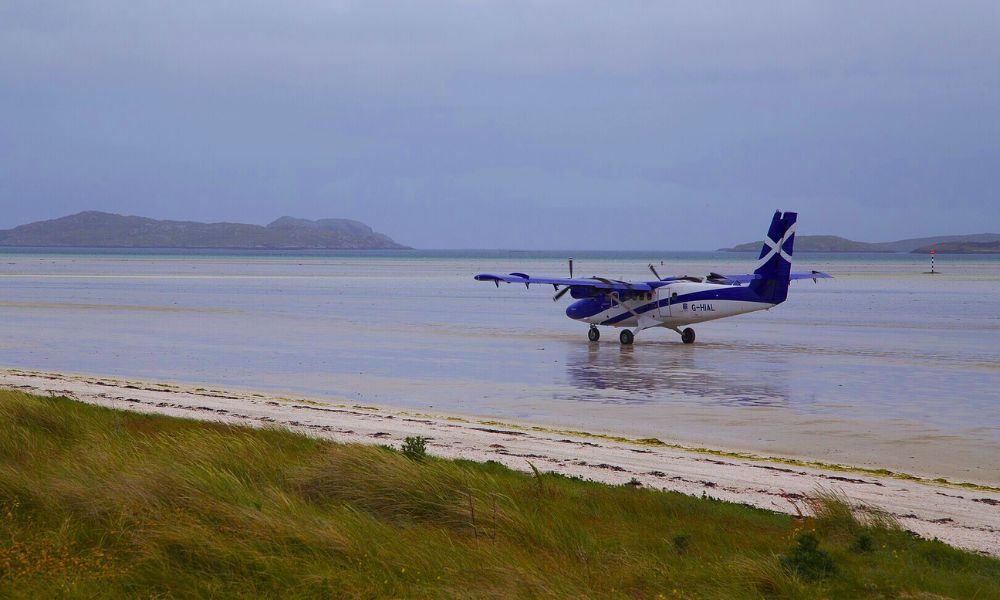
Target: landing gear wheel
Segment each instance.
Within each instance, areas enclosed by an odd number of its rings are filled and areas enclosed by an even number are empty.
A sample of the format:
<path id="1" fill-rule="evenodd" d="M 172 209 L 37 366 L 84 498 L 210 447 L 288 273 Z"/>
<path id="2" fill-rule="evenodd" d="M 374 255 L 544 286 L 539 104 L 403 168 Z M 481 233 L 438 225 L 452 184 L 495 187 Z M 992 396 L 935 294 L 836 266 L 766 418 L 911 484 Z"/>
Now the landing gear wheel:
<path id="1" fill-rule="evenodd" d="M 591 326 L 588 333 L 588 339 L 592 342 L 597 342 L 600 338 L 600 332 L 597 327 Z"/>
<path id="2" fill-rule="evenodd" d="M 634 340 L 634 336 L 633 332 L 627 329 L 623 329 L 620 334 L 620 340 L 621 344 L 627 346 L 632 345 Z"/>
<path id="3" fill-rule="evenodd" d="M 694 343 L 696 337 L 695 332 L 692 328 L 686 328 L 681 332 L 682 342 L 685 344 L 690 344 Z"/>

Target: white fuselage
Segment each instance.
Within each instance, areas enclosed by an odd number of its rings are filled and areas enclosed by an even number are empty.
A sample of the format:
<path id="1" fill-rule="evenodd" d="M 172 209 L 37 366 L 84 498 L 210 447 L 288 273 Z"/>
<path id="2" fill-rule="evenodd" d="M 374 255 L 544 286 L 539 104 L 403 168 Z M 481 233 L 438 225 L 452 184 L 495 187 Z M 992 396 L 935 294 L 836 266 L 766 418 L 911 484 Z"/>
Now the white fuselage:
<path id="1" fill-rule="evenodd" d="M 657 326 L 673 328 L 771 308 L 774 304 L 746 299 L 748 289 L 737 286 L 682 281 L 668 284 L 634 298 L 606 303 L 607 307 L 594 305 L 604 310 L 589 315 L 571 316 L 577 320 L 597 325 L 606 325 L 618 327 L 636 327 L 645 328 Z"/>

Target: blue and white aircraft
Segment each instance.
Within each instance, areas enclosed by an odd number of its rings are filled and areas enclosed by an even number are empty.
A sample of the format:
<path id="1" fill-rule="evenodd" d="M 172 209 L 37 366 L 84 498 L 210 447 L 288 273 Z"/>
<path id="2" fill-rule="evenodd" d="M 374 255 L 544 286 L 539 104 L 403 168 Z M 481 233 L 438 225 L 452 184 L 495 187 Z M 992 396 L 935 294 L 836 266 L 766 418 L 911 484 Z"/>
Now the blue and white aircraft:
<path id="1" fill-rule="evenodd" d="M 556 291 L 553 301 L 557 301 L 568 292 L 576 301 L 567 308 L 566 315 L 572 319 L 590 323 L 589 340 L 596 343 L 600 337 L 599 325 L 624 328 L 619 335 L 621 344 L 630 346 L 639 332 L 654 327 L 664 327 L 680 333 L 683 343 L 688 344 L 695 342 L 695 332 L 688 325 L 771 308 L 786 301 L 790 280 L 830 278 L 828 274 L 817 271 L 791 273 L 791 264 L 797 213 L 777 211 L 774 215 L 754 273 L 741 275 L 722 275 L 713 272 L 703 278 L 687 276 L 661 278 L 652 264 L 648 266 L 657 280 L 642 282 L 629 282 L 599 277 L 573 278 L 573 262 L 569 262 L 570 278 L 532 277 L 524 273 L 512 273 L 508 275 L 480 274 L 475 276 L 475 280 L 499 283 L 543 284 L 552 285 Z"/>

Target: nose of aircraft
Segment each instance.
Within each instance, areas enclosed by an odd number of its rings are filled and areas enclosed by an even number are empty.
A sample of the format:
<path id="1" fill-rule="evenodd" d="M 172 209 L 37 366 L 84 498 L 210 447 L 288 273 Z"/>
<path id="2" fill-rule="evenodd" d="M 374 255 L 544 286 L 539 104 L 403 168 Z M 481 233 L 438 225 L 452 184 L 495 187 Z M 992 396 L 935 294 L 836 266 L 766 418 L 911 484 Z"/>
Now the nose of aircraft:
<path id="1" fill-rule="evenodd" d="M 592 298 L 585 298 L 577 301 L 568 306 L 566 310 L 566 314 L 569 318 L 577 320 L 584 319 L 593 315 L 600 311 L 600 300 Z"/>
<path id="2" fill-rule="evenodd" d="M 582 318 L 578 315 L 580 315 L 580 305 L 584 302 L 582 299 L 571 304 L 567 307 L 565 312 L 566 316 L 572 319 L 577 319 Z"/>

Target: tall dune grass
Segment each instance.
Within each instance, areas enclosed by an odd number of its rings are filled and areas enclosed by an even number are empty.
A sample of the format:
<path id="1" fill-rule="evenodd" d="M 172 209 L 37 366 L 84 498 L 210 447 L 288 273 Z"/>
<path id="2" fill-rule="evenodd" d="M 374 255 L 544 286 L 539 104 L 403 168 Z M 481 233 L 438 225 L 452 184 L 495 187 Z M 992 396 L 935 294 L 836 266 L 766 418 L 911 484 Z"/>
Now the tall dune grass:
<path id="1" fill-rule="evenodd" d="M 253 429 L 108 410 L 72 401 L 0 391 L 0 597 L 118 597 L 539 598 L 817 598 L 903 597 L 1000 598 L 1000 562 L 908 536 L 884 516 L 873 518 L 834 493 L 819 494 L 813 499 L 816 518 L 800 519 L 728 503 L 626 486 L 614 487 L 547 474 L 525 475 L 492 463 L 409 458 L 386 447 L 340 445 L 279 430 Z M 833 577 L 812 580 L 787 565 L 798 535 L 812 530 L 837 567 Z"/>

